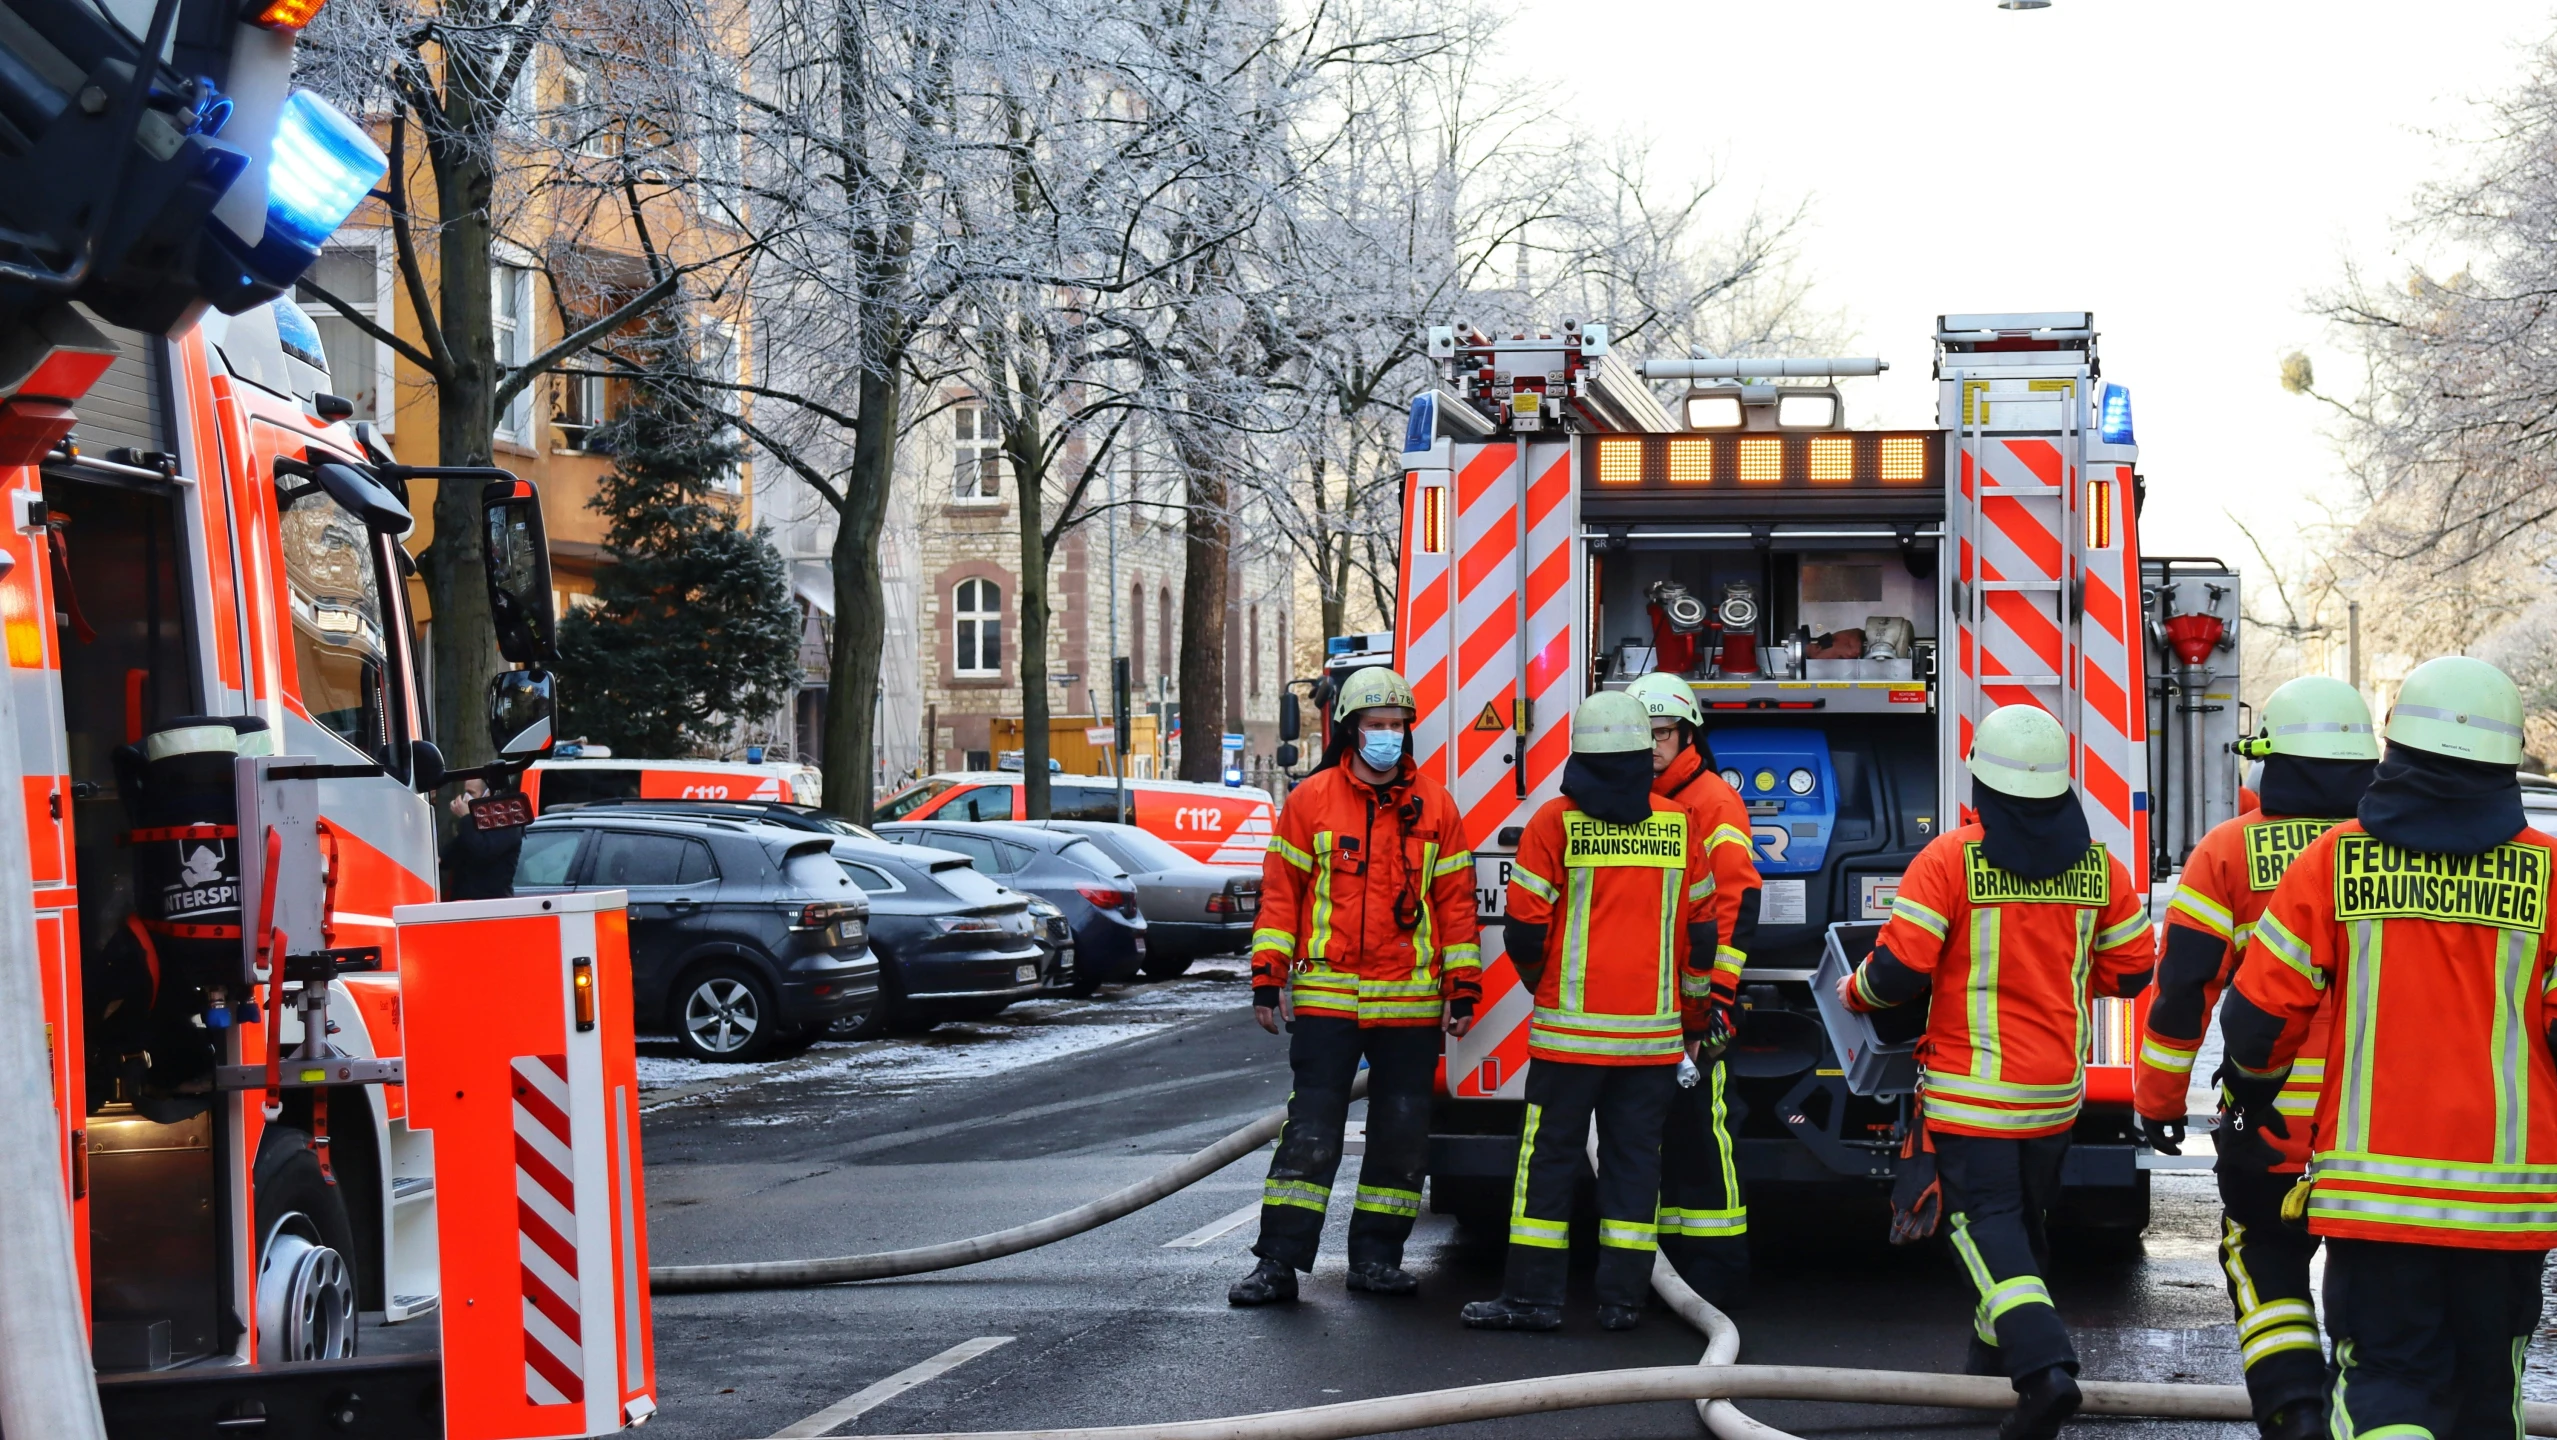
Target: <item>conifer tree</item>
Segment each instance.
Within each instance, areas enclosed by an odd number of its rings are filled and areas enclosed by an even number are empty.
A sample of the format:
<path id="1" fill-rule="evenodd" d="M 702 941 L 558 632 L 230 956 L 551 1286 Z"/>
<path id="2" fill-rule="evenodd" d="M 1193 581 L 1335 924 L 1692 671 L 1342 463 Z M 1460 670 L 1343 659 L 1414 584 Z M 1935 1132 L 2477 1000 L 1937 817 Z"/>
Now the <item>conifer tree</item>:
<path id="1" fill-rule="evenodd" d="M 612 562 L 598 572 L 595 605 L 572 611 L 560 629 L 561 733 L 608 745 L 618 754 L 655 759 L 722 747 L 737 721 L 767 715 L 790 699 L 797 677 L 801 622 L 783 559 L 761 526 L 746 530 L 720 490 L 744 454 L 696 376 L 680 367 L 635 382 L 632 408 L 591 433 L 589 445 L 615 458 L 589 506 L 610 518 L 604 542 Z"/>

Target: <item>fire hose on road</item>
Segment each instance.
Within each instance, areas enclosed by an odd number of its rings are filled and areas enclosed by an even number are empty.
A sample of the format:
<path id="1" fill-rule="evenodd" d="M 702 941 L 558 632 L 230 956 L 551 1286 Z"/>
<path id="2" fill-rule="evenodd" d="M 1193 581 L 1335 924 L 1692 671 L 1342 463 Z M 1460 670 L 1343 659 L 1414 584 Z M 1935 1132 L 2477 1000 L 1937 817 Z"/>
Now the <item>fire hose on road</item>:
<path id="1" fill-rule="evenodd" d="M 1330 1440 L 1571 1409 L 1677 1400 L 1691 1400 L 1717 1440 L 1797 1440 L 1742 1413 L 1731 1401 L 1755 1398 L 1993 1410 L 2013 1408 L 2014 1396 L 2005 1379 L 1833 1367 L 1736 1364 L 1741 1339 L 1734 1322 L 1692 1290 L 1661 1257 L 1652 1276 L 1655 1291 L 1681 1319 L 1708 1337 L 1708 1348 L 1700 1364 L 1564 1374 L 1230 1417 L 1146 1425 L 907 1436 L 899 1440 Z M 660 1294 L 817 1287 L 951 1269 L 1033 1249 L 1089 1231 L 1173 1195 L 1278 1138 L 1286 1116 L 1276 1109 L 1152 1177 L 1055 1216 L 959 1241 L 875 1254 L 801 1260 L 653 1267 L 651 1285 Z M 2252 1414 L 2242 1386 L 2081 1380 L 2084 1414 L 2189 1420 L 2248 1421 Z M 2557 1403 L 2525 1404 L 2525 1433 L 2557 1438 Z M 1364 1096 L 1368 1077 L 1360 1073 L 1352 1097 Z"/>

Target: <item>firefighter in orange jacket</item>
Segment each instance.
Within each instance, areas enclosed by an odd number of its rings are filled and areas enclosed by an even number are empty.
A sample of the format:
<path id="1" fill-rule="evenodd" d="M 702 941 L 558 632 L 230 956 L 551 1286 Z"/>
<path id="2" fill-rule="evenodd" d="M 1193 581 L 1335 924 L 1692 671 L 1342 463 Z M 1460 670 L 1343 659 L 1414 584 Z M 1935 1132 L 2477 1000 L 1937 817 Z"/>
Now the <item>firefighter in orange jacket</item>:
<path id="1" fill-rule="evenodd" d="M 1253 942 L 1252 979 L 1255 1017 L 1274 1034 L 1292 1001 L 1290 1113 L 1266 1180 L 1256 1268 L 1229 1289 L 1229 1303 L 1245 1307 L 1298 1297 L 1296 1272 L 1312 1269 L 1341 1153 L 1351 1089 L 1362 1055 L 1370 1071 L 1365 1151 L 1348 1234 L 1350 1290 L 1393 1295 L 1415 1294 L 1418 1281 L 1401 1267 L 1403 1247 L 1419 1211 L 1441 1029 L 1460 1037 L 1469 1027 L 1479 992 L 1480 965 L 1472 866 L 1452 797 L 1409 759 L 1412 690 L 1393 670 L 1372 666 L 1351 675 L 1337 695 L 1332 732 L 1321 763 L 1287 798 L 1264 863 L 1263 907 Z"/>
<path id="2" fill-rule="evenodd" d="M 1635 679 L 1626 691 L 1643 702 L 1651 724 L 1653 793 L 1685 807 L 1691 842 L 1705 847 L 1712 890 L 1706 911 L 1720 943 L 1712 960 L 1712 1002 L 1706 1034 L 1692 1047 L 1698 1077 L 1674 1094 L 1662 1145 L 1662 1200 L 1658 1219 L 1661 1248 L 1688 1284 L 1717 1306 L 1729 1307 L 1744 1297 L 1748 1274 L 1747 1214 L 1733 1147 L 1722 1053 L 1733 1036 L 1745 942 L 1754 931 L 1761 889 L 1745 801 L 1713 770 L 1692 688 L 1682 676 L 1655 671 Z"/>
<path id="3" fill-rule="evenodd" d="M 2189 1073 L 2216 1004 L 2245 954 L 2251 933 L 2292 861 L 2323 833 L 2354 814 L 2380 754 L 2367 707 L 2353 687 L 2327 676 L 2290 680 L 2267 698 L 2259 731 L 2238 748 L 2262 759 L 2261 806 L 2211 829 L 2188 858 L 2167 915 L 2163 955 L 2137 1063 L 2134 1100 L 2150 1145 L 2179 1155 L 2188 1107 Z M 2237 1334 L 2256 1423 L 2267 1440 L 2303 1440 L 2326 1433 L 2326 1372 L 2309 1285 L 2317 1238 L 2281 1221 L 2280 1204 L 2309 1158 L 2307 1118 L 2318 1104 L 2330 1004 L 2311 1017 L 2305 1048 L 2316 1057 L 2295 1063 L 2276 1108 L 2297 1121 L 2273 1164 L 2249 1163 L 2246 1151 L 2221 1154 L 2216 1165 L 2224 1213 L 2220 1257 L 2237 1315 Z"/>
<path id="4" fill-rule="evenodd" d="M 2123 864 L 2091 839 L 2083 809 L 2068 779 L 2069 739 L 2054 718 L 2036 706 L 1996 709 L 1977 726 L 1969 762 L 1977 822 L 1938 836 L 1911 862 L 1874 949 L 1838 986 L 1847 1007 L 1866 1012 L 1931 997 L 1921 1058 L 1921 1113 L 1935 1152 L 1956 1249 L 1978 1294 L 1970 1370 L 2009 1375 L 2019 1402 L 2000 1427 L 2001 1440 L 2049 1440 L 2078 1406 L 2077 1358 L 2042 1278 L 2048 1260 L 2042 1215 L 2058 1194 L 2061 1169 L 2083 1095 L 2089 997 L 2137 995 L 2154 971 L 2154 945 L 2141 898 Z"/>
<path id="5" fill-rule="evenodd" d="M 2258 922 L 2223 1011 L 2223 1083 L 2238 1113 L 2220 1148 L 2264 1162 L 2293 1126 L 2279 1100 L 2316 1015 L 2331 1008 L 2307 1175 L 2283 1205 L 2326 1244 L 2324 1320 L 2335 1352 L 2332 1431 L 2336 1436 L 2428 1436 L 2446 1440 L 2517 1435 L 2522 1352 L 2542 1313 L 2541 1271 L 2557 1232 L 2557 996 L 2552 996 L 2551 837 L 2527 826 L 2517 781 L 2525 716 L 2516 686 L 2490 664 L 2448 656 L 2419 666 L 2404 682 L 2385 728 L 2386 752 L 2354 818 L 2327 831 L 2293 863 Z"/>
<path id="6" fill-rule="evenodd" d="M 1599 1323 L 1612 1331 L 1638 1324 L 1657 1250 L 1661 1141 L 1685 1042 L 1704 1031 L 1711 1006 L 1712 880 L 1683 806 L 1651 794 L 1649 719 L 1640 701 L 1616 691 L 1584 699 L 1575 712 L 1561 795 L 1541 806 L 1523 829 L 1506 897 L 1505 942 L 1509 956 L 1532 995 L 1525 1114 L 1502 1295 L 1463 1307 L 1463 1323 L 1475 1328 L 1549 1330 L 1559 1327 L 1568 1259 L 1568 1224 L 1593 1114 L 1598 1127 Z"/>

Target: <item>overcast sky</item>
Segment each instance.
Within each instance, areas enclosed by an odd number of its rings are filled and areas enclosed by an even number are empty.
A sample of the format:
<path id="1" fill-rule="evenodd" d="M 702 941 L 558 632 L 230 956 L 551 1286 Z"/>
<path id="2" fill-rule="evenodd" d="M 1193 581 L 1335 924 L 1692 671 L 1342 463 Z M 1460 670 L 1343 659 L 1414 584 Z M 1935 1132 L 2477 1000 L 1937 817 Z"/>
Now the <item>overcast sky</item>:
<path id="1" fill-rule="evenodd" d="M 2280 389 L 2281 357 L 2306 348 L 2324 386 L 2348 384 L 2355 370 L 2308 307 L 2354 257 L 2375 273 L 2404 273 L 2393 225 L 2427 177 L 2464 163 L 2453 140 L 2483 129 L 2474 101 L 2509 85 L 2557 23 L 2547 3 L 2376 4 L 2350 0 L 2059 0 L 2041 12 L 2001 12 L 1992 0 L 1807 0 L 1742 6 L 1703 0 L 1582 0 L 1522 6 L 1507 42 L 1593 128 L 1650 135 L 1661 176 L 1719 168 L 1736 191 L 1813 207 L 1802 250 L 1819 295 L 1892 370 L 1883 379 L 1844 382 L 1856 424 L 1934 424 L 1933 317 L 1947 311 L 2093 309 L 2105 376 L 2131 388 L 2148 496 L 2144 550 L 2253 563 L 2230 512 L 2274 545 L 2307 515 L 2305 499 L 2340 483 L 2318 404 Z"/>

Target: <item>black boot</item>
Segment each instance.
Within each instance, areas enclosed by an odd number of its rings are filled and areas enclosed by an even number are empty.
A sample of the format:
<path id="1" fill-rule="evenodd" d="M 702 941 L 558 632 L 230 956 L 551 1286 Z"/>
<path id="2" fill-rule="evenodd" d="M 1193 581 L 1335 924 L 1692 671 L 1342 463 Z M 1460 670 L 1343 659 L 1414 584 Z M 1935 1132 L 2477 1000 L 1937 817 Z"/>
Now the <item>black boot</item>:
<path id="1" fill-rule="evenodd" d="M 1233 1284 L 1228 1291 L 1229 1305 L 1241 1307 L 1257 1306 L 1279 1301 L 1295 1301 L 1298 1297 L 1298 1284 L 1295 1270 L 1284 1262 L 1262 1257 L 1251 1274 Z"/>
<path id="2" fill-rule="evenodd" d="M 1417 1279 L 1396 1265 L 1381 1261 L 1363 1261 L 1350 1266 L 1346 1282 L 1348 1290 L 1395 1296 L 1407 1296 L 1415 1294 L 1418 1288 Z"/>
<path id="3" fill-rule="evenodd" d="M 1598 1322 L 1602 1329 L 1613 1331 L 1631 1330 L 1641 1323 L 1642 1311 L 1638 1305 L 1602 1304 L 1598 1308 Z"/>
<path id="4" fill-rule="evenodd" d="M 2310 1398 L 2288 1403 L 2278 1408 L 2259 1427 L 2263 1440 L 2314 1440 L 2328 1433 L 2328 1419 L 2322 1399 Z"/>
<path id="5" fill-rule="evenodd" d="M 1460 1316 L 1467 1328 L 1509 1330 L 1550 1331 L 1560 1328 L 1563 1319 L 1559 1305 L 1537 1305 L 1502 1297 L 1497 1299 L 1472 1302 L 1464 1306 Z"/>
<path id="6" fill-rule="evenodd" d="M 2083 1397 L 2074 1377 L 2065 1366 L 2053 1366 L 2014 1381 L 2018 1405 L 1999 1427 L 1999 1440 L 2054 1440 L 2065 1421 L 2078 1410 Z"/>

